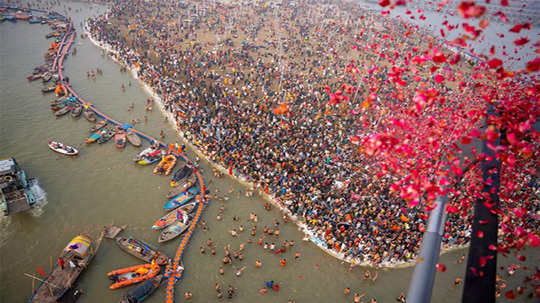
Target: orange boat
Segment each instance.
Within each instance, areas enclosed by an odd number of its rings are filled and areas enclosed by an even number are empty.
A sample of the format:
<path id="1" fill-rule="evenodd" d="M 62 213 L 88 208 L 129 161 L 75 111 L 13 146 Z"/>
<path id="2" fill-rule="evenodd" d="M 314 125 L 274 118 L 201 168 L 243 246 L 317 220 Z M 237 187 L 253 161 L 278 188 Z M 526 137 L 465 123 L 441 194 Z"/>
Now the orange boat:
<path id="1" fill-rule="evenodd" d="M 164 157 L 163 157 L 159 164 L 158 164 L 154 170 L 154 174 L 162 174 L 168 176 L 171 172 L 175 165 L 177 161 L 177 157 L 171 154 L 170 154 Z"/>
<path id="2" fill-rule="evenodd" d="M 108 277 L 115 282 L 109 288 L 112 290 L 120 288 L 141 282 L 152 278 L 156 276 L 160 271 L 159 265 L 153 261 L 151 264 L 145 264 L 137 265 L 125 268 L 112 271 L 107 274 Z"/>
<path id="3" fill-rule="evenodd" d="M 66 96 L 68 93 L 66 88 L 60 83 L 58 83 L 58 85 L 55 90 L 55 93 L 57 97 L 62 96 Z"/>

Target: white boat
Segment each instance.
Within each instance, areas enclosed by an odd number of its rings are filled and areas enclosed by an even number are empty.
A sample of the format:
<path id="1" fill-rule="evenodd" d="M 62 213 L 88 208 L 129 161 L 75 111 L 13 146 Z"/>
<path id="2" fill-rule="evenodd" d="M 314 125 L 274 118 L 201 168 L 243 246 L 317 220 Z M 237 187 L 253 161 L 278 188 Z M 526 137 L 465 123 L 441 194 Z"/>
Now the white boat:
<path id="1" fill-rule="evenodd" d="M 74 156 L 78 155 L 78 150 L 70 146 L 65 145 L 61 143 L 53 141 L 49 141 L 48 144 L 49 148 L 58 153 L 69 156 Z"/>

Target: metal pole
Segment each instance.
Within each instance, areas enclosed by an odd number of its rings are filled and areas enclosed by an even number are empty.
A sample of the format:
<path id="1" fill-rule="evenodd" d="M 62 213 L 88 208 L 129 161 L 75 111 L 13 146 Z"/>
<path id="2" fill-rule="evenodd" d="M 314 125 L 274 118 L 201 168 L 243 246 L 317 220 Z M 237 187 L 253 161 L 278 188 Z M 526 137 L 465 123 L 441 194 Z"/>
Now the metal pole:
<path id="1" fill-rule="evenodd" d="M 470 303 L 481 302 L 492 303 L 496 302 L 497 251 L 490 248 L 490 245 L 497 246 L 498 222 L 498 216 L 495 211 L 499 206 L 499 199 L 498 195 L 500 183 L 500 163 L 494 150 L 488 147 L 486 139 L 483 142 L 482 150 L 486 157 L 482 162 L 483 178 L 484 182 L 482 196 L 475 202 L 470 246 L 468 256 L 466 273 L 462 299 L 462 303 Z M 488 119 L 496 115 L 494 104 L 489 104 L 487 111 Z M 500 146 L 500 135 L 492 144 L 495 146 Z M 486 121 L 487 126 L 491 125 L 490 121 Z"/>
<path id="2" fill-rule="evenodd" d="M 427 229 L 423 236 L 421 247 L 418 254 L 417 261 L 411 282 L 410 283 L 406 301 L 409 303 L 427 303 L 431 301 L 432 290 L 435 278 L 436 266 L 440 254 L 440 250 L 446 217 L 445 206 L 448 201 L 448 197 L 446 196 L 438 196 L 435 202 L 436 206 L 430 213 Z"/>

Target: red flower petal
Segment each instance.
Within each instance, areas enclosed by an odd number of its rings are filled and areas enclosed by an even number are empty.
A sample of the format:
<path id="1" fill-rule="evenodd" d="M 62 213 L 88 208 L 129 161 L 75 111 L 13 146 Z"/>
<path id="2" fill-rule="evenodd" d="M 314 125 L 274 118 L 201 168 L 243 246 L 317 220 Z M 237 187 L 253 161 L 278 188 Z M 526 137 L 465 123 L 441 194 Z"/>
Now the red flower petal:
<path id="1" fill-rule="evenodd" d="M 507 291 L 505 294 L 505 297 L 509 299 L 515 299 L 515 295 L 513 291 L 514 290 L 510 290 L 511 291 Z"/>
<path id="2" fill-rule="evenodd" d="M 536 57 L 534 60 L 527 62 L 526 67 L 528 72 L 538 72 L 536 71 L 540 70 L 540 57 Z"/>
<path id="3" fill-rule="evenodd" d="M 445 272 L 446 270 L 446 266 L 442 264 L 436 264 L 436 268 L 438 272 Z"/>
<path id="4" fill-rule="evenodd" d="M 525 44 L 529 42 L 530 40 L 526 37 L 523 37 L 516 39 L 514 42 L 515 45 L 520 46 Z"/>
<path id="5" fill-rule="evenodd" d="M 489 67 L 495 69 L 493 68 L 497 68 L 501 66 L 503 62 L 499 59 L 498 58 L 494 58 L 490 60 L 487 63 Z"/>
<path id="6" fill-rule="evenodd" d="M 389 5 L 390 3 L 390 1 L 388 0 L 380 0 L 379 3 L 380 6 L 385 7 Z"/>

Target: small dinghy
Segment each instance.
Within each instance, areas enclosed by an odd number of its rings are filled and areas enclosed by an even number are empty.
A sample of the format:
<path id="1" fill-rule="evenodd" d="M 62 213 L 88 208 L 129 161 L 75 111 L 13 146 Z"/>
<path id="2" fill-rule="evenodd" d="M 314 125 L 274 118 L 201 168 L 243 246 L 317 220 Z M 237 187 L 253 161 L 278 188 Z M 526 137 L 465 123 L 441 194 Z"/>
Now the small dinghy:
<path id="1" fill-rule="evenodd" d="M 170 190 L 167 195 L 167 198 L 170 199 L 176 196 L 181 193 L 186 192 L 184 191 L 193 192 L 191 191 L 198 193 L 198 188 L 193 186 L 187 189 L 183 189 L 182 187 L 176 187 Z"/>
<path id="2" fill-rule="evenodd" d="M 47 72 L 48 73 L 43 74 L 42 79 L 42 80 L 44 83 L 48 82 L 52 79 L 52 75 L 51 74 Z"/>
<path id="3" fill-rule="evenodd" d="M 107 123 L 105 120 L 102 120 L 98 121 L 95 125 L 91 127 L 90 132 L 95 132 L 99 130 L 104 127 Z"/>
<path id="4" fill-rule="evenodd" d="M 26 79 L 29 81 L 34 81 L 41 78 L 42 76 L 42 74 L 37 74 L 29 76 Z"/>
<path id="5" fill-rule="evenodd" d="M 83 115 L 85 118 L 86 119 L 91 122 L 95 122 L 97 118 L 96 117 L 95 113 L 93 111 L 86 109 L 83 111 Z"/>
<path id="6" fill-rule="evenodd" d="M 74 148 L 55 141 L 49 141 L 48 144 L 49 148 L 58 153 L 68 156 L 74 156 L 78 155 L 78 150 Z"/>
<path id="7" fill-rule="evenodd" d="M 162 253 L 156 249 L 144 242 L 135 238 L 131 237 L 117 237 L 115 240 L 117 245 L 125 252 L 143 261 L 148 262 L 155 260 L 158 265 L 166 265 L 169 261 L 168 256 Z"/>
<path id="8" fill-rule="evenodd" d="M 119 128 L 116 132 L 116 133 L 114 136 L 114 142 L 116 147 L 120 149 L 122 149 L 125 147 L 127 139 L 126 138 L 126 133 L 124 130 L 120 129 Z"/>
<path id="9" fill-rule="evenodd" d="M 145 149 L 140 153 L 133 159 L 137 164 L 142 165 L 146 165 L 154 163 L 160 160 L 161 158 L 161 151 L 159 147 L 153 146 L 150 147 Z"/>
<path id="10" fill-rule="evenodd" d="M 186 164 L 186 165 L 177 171 L 176 171 L 172 177 L 171 184 L 170 182 L 171 187 L 173 187 L 177 186 L 182 179 L 188 177 L 192 175 L 193 169 L 189 164 Z"/>
<path id="11" fill-rule="evenodd" d="M 77 118 L 80 117 L 80 116 L 82 112 L 82 106 L 78 105 L 76 105 L 72 107 L 71 111 L 71 115 L 73 118 Z"/>
<path id="12" fill-rule="evenodd" d="M 174 210 L 163 216 L 154 223 L 151 229 L 158 230 L 165 228 L 173 223 L 178 220 L 183 221 L 188 220 L 187 219 L 188 214 L 192 212 L 197 205 L 197 202 L 191 202 L 180 207 Z M 184 216 L 186 219 L 184 220 Z"/>
<path id="13" fill-rule="evenodd" d="M 98 131 L 91 134 L 85 139 L 85 143 L 88 144 L 90 144 L 98 141 L 103 135 L 105 131 L 101 130 Z"/>
<path id="14" fill-rule="evenodd" d="M 119 303 L 136 303 L 141 302 L 151 295 L 156 290 L 160 287 L 161 282 L 163 278 L 163 275 L 158 275 L 153 278 L 148 280 L 147 280 L 133 288 L 123 295 Z"/>
<path id="15" fill-rule="evenodd" d="M 112 290 L 124 287 L 130 285 L 145 281 L 154 277 L 160 272 L 160 267 L 157 263 L 150 264 L 143 264 L 129 267 L 112 271 L 106 275 L 114 282 L 109 288 Z"/>
<path id="16" fill-rule="evenodd" d="M 158 242 L 161 243 L 171 240 L 175 238 L 183 233 L 188 229 L 190 220 L 189 215 L 185 215 L 187 216 L 183 216 L 182 220 L 177 220 L 162 231 L 158 239 Z"/>
<path id="17" fill-rule="evenodd" d="M 199 189 L 197 187 L 193 187 L 188 190 L 189 191 L 179 193 L 168 201 L 165 205 L 164 208 L 165 211 L 169 211 L 174 209 L 187 203 L 194 198 L 199 193 Z"/>
<path id="18" fill-rule="evenodd" d="M 58 116 L 62 116 L 66 114 L 71 111 L 71 107 L 67 106 L 64 106 L 64 107 L 60 109 L 55 112 L 55 116 L 60 117 Z"/>
<path id="19" fill-rule="evenodd" d="M 131 129 L 128 129 L 126 135 L 127 141 L 134 146 L 137 147 L 141 146 L 142 142 L 138 135 Z"/>
<path id="20" fill-rule="evenodd" d="M 103 135 L 97 140 L 98 144 L 102 144 L 107 142 L 115 135 L 115 131 L 110 129 L 105 129 Z"/>
<path id="21" fill-rule="evenodd" d="M 49 93 L 54 91 L 56 87 L 57 86 L 52 85 L 54 86 L 50 86 L 42 88 L 41 91 L 44 93 Z"/>

